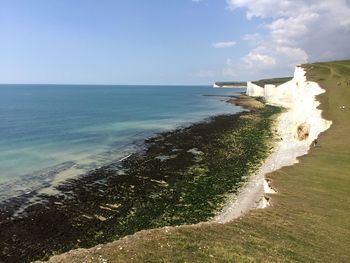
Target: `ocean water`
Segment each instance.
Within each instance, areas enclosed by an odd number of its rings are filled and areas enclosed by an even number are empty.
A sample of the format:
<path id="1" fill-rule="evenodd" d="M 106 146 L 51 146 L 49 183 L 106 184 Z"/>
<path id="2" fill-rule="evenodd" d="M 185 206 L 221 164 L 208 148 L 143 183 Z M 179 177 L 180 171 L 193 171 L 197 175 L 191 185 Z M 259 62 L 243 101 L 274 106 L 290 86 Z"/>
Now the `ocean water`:
<path id="1" fill-rule="evenodd" d="M 242 108 L 225 103 L 223 97 L 211 96 L 203 96 L 203 94 L 222 95 L 233 95 L 243 91 L 243 89 L 214 89 L 208 86 L 117 86 L 95 85 L 0 85 L 0 200 L 8 197 L 15 192 L 20 193 L 28 190 L 35 190 L 38 185 L 44 182 L 60 182 L 70 177 L 84 173 L 92 169 L 124 157 L 136 150 L 142 140 L 156 133 L 203 120 L 214 115 L 239 112 Z"/>

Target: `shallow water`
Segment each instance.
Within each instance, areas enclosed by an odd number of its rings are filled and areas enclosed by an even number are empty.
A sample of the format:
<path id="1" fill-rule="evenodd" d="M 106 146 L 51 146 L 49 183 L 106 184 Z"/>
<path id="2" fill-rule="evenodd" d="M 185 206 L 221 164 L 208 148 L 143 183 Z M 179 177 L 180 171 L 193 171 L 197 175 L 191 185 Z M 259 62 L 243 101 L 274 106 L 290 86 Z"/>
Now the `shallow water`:
<path id="1" fill-rule="evenodd" d="M 234 95 L 243 90 L 232 90 L 214 89 L 208 86 L 122 86 L 90 85 L 0 85 L 0 201 L 13 194 L 14 186 L 12 182 L 16 182 L 16 191 L 21 192 L 34 189 L 41 182 L 57 180 L 58 182 L 121 158 L 136 149 L 143 139 L 155 133 L 202 120 L 213 115 L 239 112 L 241 108 L 225 103 L 221 97 L 203 96 L 203 94 L 224 95 Z M 12 189 L 12 193 L 7 192 Z"/>

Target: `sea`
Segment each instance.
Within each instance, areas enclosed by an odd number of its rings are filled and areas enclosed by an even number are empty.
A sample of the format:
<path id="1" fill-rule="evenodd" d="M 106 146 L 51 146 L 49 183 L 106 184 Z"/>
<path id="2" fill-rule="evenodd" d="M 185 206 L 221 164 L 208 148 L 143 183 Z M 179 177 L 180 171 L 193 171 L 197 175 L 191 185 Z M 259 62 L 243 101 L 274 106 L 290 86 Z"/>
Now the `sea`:
<path id="1" fill-rule="evenodd" d="M 161 132 L 187 126 L 192 123 L 205 120 L 212 116 L 223 114 L 231 114 L 243 111 L 241 107 L 228 104 L 226 96 L 239 94 L 245 89 L 215 89 L 210 86 L 173 86 L 151 85 L 147 86 L 119 85 L 0 85 L 0 202 L 21 194 L 58 184 L 70 178 L 84 174 L 93 169 L 125 158 L 142 147 L 144 139 Z"/>

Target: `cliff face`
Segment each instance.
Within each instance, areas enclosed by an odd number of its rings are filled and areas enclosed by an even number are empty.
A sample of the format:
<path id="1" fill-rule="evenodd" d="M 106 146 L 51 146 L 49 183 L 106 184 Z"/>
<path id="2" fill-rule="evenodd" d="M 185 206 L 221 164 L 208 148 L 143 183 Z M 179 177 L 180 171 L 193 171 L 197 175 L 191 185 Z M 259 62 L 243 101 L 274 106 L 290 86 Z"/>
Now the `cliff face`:
<path id="1" fill-rule="evenodd" d="M 247 83 L 247 88 L 246 95 L 254 97 L 264 97 L 264 88 L 261 87 L 249 81 Z"/>
<path id="2" fill-rule="evenodd" d="M 265 161 L 256 173 L 250 176 L 249 182 L 242 189 L 235 202 L 226 207 L 222 213 L 217 218 L 217 222 L 226 222 L 253 208 L 264 208 L 269 205 L 269 201 L 265 198 L 264 193 L 273 193 L 274 191 L 270 189 L 268 183 L 265 179 L 265 175 L 286 166 L 292 165 L 298 162 L 298 157 L 307 154 L 313 141 L 317 138 L 320 133 L 329 128 L 331 122 L 323 119 L 321 115 L 321 110 L 317 109 L 319 102 L 317 102 L 315 96 L 324 92 L 315 82 L 310 82 L 306 80 L 304 68 L 296 67 L 293 79 L 279 86 L 265 84 L 263 88 L 251 82 L 247 82 L 247 95 L 254 97 L 263 97 L 268 104 L 273 104 L 287 109 L 277 118 L 274 129 L 278 135 L 275 147 L 271 155 Z"/>
<path id="3" fill-rule="evenodd" d="M 264 97 L 267 103 L 280 106 L 286 108 L 287 112 L 283 114 L 283 120 L 280 121 L 284 128 L 285 138 L 290 141 L 295 140 L 301 140 L 308 148 L 312 141 L 316 139 L 319 133 L 327 129 L 331 123 L 321 118 L 321 111 L 316 108 L 320 105 L 319 104 L 314 97 L 324 92 L 317 83 L 308 81 L 306 80 L 304 68 L 300 67 L 296 67 L 293 79 L 279 86 L 271 85 L 265 85 L 264 88 L 258 86 L 248 81 L 247 90 L 247 95 L 255 97 Z"/>

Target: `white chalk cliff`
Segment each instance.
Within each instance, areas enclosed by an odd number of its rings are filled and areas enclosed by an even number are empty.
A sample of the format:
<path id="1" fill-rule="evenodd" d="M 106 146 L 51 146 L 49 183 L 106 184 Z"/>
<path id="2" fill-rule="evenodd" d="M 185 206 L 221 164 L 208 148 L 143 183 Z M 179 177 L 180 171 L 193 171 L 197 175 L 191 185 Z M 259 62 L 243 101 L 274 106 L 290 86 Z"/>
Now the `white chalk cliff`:
<path id="1" fill-rule="evenodd" d="M 294 77 L 292 80 L 278 86 L 272 85 L 267 85 L 263 88 L 256 85 L 250 82 L 247 83 L 247 95 L 254 97 L 264 97 L 268 104 L 284 107 L 286 111 L 279 115 L 275 128 L 277 132 L 279 140 L 275 147 L 273 152 L 262 165 L 256 173 L 250 176 L 249 180 L 236 197 L 234 201 L 227 205 L 219 215 L 214 220 L 220 223 L 227 222 L 242 215 L 251 209 L 256 208 L 263 208 L 269 205 L 266 194 L 273 194 L 274 190 L 269 187 L 268 183 L 265 179 L 265 174 L 272 172 L 279 169 L 284 166 L 288 166 L 297 163 L 297 157 L 307 154 L 311 144 L 318 136 L 322 132 L 330 128 L 331 122 L 322 118 L 321 111 L 317 108 L 319 104 L 315 97 L 320 94 L 325 92 L 316 82 L 307 81 L 303 67 L 296 67 Z M 301 126 L 307 131 L 307 135 L 301 139 L 298 132 Z"/>
<path id="2" fill-rule="evenodd" d="M 253 97 L 264 97 L 264 88 L 257 85 L 249 81 L 248 80 L 247 85 L 246 95 Z"/>
<path id="3" fill-rule="evenodd" d="M 324 91 L 317 83 L 306 80 L 304 68 L 296 67 L 293 79 L 279 86 L 271 85 L 267 85 L 263 88 L 249 82 L 247 86 L 247 95 L 254 97 L 264 97 L 266 103 L 283 107 L 287 109 L 287 112 L 282 114 L 279 122 L 282 129 L 279 131 L 283 134 L 283 139 L 294 141 L 297 136 L 298 127 L 303 124 L 308 127 L 308 137 L 302 143 L 308 148 L 313 140 L 317 138 L 318 134 L 329 128 L 331 122 L 323 119 L 321 115 L 321 110 L 317 109 L 319 104 L 314 97 L 324 92 Z"/>

